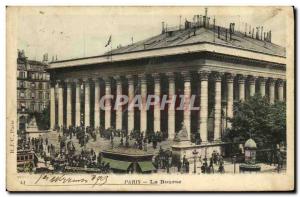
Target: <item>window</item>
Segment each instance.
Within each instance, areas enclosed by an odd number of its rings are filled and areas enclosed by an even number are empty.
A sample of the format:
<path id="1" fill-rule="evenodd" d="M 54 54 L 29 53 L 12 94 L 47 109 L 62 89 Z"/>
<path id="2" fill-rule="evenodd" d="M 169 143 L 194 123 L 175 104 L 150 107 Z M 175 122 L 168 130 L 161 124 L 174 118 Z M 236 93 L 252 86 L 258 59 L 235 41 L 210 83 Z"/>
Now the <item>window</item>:
<path id="1" fill-rule="evenodd" d="M 35 83 L 33 83 L 35 82 L 31 83 L 31 87 L 34 88 L 35 87 Z"/>
<path id="2" fill-rule="evenodd" d="M 19 78 L 25 78 L 25 72 L 23 71 L 19 71 Z"/>
<path id="3" fill-rule="evenodd" d="M 19 81 L 19 87 L 21 88 L 25 88 L 25 82 L 23 81 Z"/>
<path id="4" fill-rule="evenodd" d="M 39 99 L 43 99 L 43 97 L 42 92 L 39 92 Z"/>
<path id="5" fill-rule="evenodd" d="M 24 92 L 20 92 L 20 97 L 23 98 L 25 97 L 25 93 Z"/>
<path id="6" fill-rule="evenodd" d="M 31 94 L 32 99 L 33 98 L 35 98 L 35 93 L 33 91 Z"/>

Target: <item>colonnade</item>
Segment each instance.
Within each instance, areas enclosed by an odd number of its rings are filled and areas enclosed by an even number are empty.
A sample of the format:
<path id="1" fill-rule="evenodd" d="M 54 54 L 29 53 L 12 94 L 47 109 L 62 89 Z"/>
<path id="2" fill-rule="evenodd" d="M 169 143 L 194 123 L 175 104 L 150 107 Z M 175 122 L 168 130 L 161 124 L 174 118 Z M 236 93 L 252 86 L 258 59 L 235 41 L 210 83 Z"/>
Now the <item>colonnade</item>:
<path id="1" fill-rule="evenodd" d="M 138 88 L 142 99 L 142 107 L 140 111 L 140 131 L 147 131 L 147 118 L 146 100 L 149 93 L 147 90 L 149 77 L 154 80 L 154 95 L 160 97 L 162 93 L 161 90 L 163 85 L 161 78 L 162 75 L 168 79 L 168 99 L 171 101 L 176 94 L 175 75 L 180 75 L 183 80 L 184 105 L 183 116 L 183 123 L 190 138 L 191 132 L 191 113 L 190 109 L 191 87 L 191 72 L 183 71 L 185 72 L 177 73 L 170 72 L 162 74 L 158 73 L 133 75 L 92 78 L 57 80 L 52 84 L 50 92 L 50 123 L 52 128 L 57 124 L 60 126 L 64 125 L 69 126 L 74 122 L 76 127 L 81 125 L 81 113 L 80 108 L 82 102 L 84 103 L 84 126 L 90 126 L 92 121 L 95 128 L 100 126 L 100 119 L 104 118 L 104 127 L 109 129 L 112 125 L 112 100 L 105 100 L 105 117 L 100 116 L 100 80 L 104 81 L 105 86 L 104 95 L 112 95 L 112 81 L 115 81 L 115 92 L 116 96 L 121 95 L 126 84 L 128 95 L 129 103 L 133 100 Z M 266 77 L 228 73 L 212 72 L 204 70 L 200 70 L 196 74 L 199 85 L 199 104 L 198 131 L 203 142 L 208 141 L 208 117 L 209 113 L 208 108 L 209 91 L 214 91 L 214 140 L 217 141 L 221 139 L 222 133 L 222 91 L 226 91 L 226 113 L 227 117 L 233 117 L 234 92 L 236 87 L 238 87 L 238 99 L 242 101 L 246 99 L 246 95 L 253 96 L 256 92 L 264 96 L 268 94 L 269 103 L 274 103 L 276 95 L 278 100 L 284 101 L 284 81 L 281 79 L 277 79 Z M 175 133 L 175 119 L 176 109 L 169 106 L 166 125 L 168 123 L 168 137 L 173 140 Z M 161 131 L 161 113 L 160 104 L 158 101 L 153 108 L 153 131 Z M 115 125 L 116 129 L 123 129 L 123 118 L 124 108 L 119 107 L 115 112 Z M 127 117 L 127 130 L 130 131 L 134 129 L 135 114 L 135 110 L 128 108 Z M 214 89 L 209 89 L 209 79 L 213 79 Z M 91 111 L 91 95 L 94 95 L 94 109 Z M 82 84 L 84 89 L 84 101 L 81 100 L 81 88 Z M 75 91 L 75 102 L 72 98 L 72 91 Z M 89 119 L 92 111 L 94 113 L 93 120 Z M 66 99 L 64 97 L 63 91 L 66 91 Z M 222 90 L 222 82 L 223 84 L 226 88 Z M 135 86 L 136 79 L 139 85 Z M 237 86 L 234 85 L 234 81 L 237 81 Z M 72 117 L 72 109 L 75 115 Z M 58 107 L 55 109 L 56 101 Z M 227 127 L 231 127 L 228 122 Z M 64 102 L 66 106 L 64 111 Z M 90 94 L 93 90 L 94 94 Z M 64 114 L 66 118 L 64 122 Z"/>

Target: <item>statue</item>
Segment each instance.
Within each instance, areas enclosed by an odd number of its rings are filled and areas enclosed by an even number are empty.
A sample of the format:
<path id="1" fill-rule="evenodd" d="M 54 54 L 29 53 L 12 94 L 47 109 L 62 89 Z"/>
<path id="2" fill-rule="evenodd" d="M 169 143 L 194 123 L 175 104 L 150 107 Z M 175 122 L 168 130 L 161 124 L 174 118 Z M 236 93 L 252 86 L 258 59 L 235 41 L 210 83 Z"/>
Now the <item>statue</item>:
<path id="1" fill-rule="evenodd" d="M 185 141 L 189 141 L 188 134 L 185 126 L 183 122 L 180 124 L 182 125 L 181 130 L 177 133 L 175 134 L 174 141 L 178 142 Z"/>

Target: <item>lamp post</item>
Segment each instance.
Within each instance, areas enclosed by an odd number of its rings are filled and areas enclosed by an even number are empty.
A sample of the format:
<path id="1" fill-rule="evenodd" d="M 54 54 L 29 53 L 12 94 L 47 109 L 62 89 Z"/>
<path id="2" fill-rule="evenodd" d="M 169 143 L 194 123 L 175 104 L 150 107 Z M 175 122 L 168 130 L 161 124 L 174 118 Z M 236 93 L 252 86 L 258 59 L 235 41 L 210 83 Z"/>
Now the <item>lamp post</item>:
<path id="1" fill-rule="evenodd" d="M 191 153 L 194 155 L 194 172 L 196 175 L 196 161 L 197 155 L 198 153 L 196 149 Z"/>
<path id="2" fill-rule="evenodd" d="M 236 172 L 236 155 L 234 155 L 233 157 L 234 171 L 234 175 Z"/>

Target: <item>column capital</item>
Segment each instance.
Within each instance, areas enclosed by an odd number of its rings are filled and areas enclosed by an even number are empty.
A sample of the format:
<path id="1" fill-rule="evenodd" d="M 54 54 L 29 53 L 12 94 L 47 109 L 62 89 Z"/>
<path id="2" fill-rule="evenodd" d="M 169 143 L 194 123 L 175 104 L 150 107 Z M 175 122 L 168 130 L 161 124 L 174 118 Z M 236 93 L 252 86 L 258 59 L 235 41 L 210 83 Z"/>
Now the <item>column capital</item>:
<path id="1" fill-rule="evenodd" d="M 128 81 L 128 83 L 133 83 L 134 81 L 134 76 L 132 75 L 127 75 L 125 76 Z"/>
<path id="2" fill-rule="evenodd" d="M 140 73 L 142 74 L 138 74 L 138 78 L 141 83 L 146 83 L 147 81 L 147 75 L 144 73 Z"/>
<path id="3" fill-rule="evenodd" d="M 115 83 L 120 85 L 122 81 L 122 76 L 118 75 L 114 75 L 116 76 L 113 76 L 113 79 L 117 82 Z"/>
<path id="4" fill-rule="evenodd" d="M 83 78 L 82 80 L 84 84 L 89 84 L 90 83 L 90 79 L 88 78 Z"/>
<path id="5" fill-rule="evenodd" d="M 183 76 L 185 82 L 189 82 L 191 79 L 191 75 L 189 71 L 183 71 L 182 73 L 181 71 L 181 75 Z"/>
<path id="6" fill-rule="evenodd" d="M 92 78 L 91 81 L 93 81 L 95 83 L 99 83 L 101 79 L 100 77 L 94 77 L 96 78 Z"/>
<path id="7" fill-rule="evenodd" d="M 267 80 L 267 78 L 263 77 L 259 77 L 258 79 L 260 83 L 265 83 Z"/>
<path id="8" fill-rule="evenodd" d="M 152 76 L 155 82 L 159 82 L 160 80 L 160 74 L 158 73 L 152 73 Z"/>
<path id="9" fill-rule="evenodd" d="M 274 78 L 268 78 L 268 81 L 270 85 L 274 86 L 275 85 L 275 81 Z"/>
<path id="10" fill-rule="evenodd" d="M 231 82 L 232 83 L 234 79 L 235 76 L 237 76 L 233 73 L 226 73 L 226 80 L 227 82 Z"/>
<path id="11" fill-rule="evenodd" d="M 64 81 L 62 80 L 56 80 L 56 86 L 58 87 L 62 87 L 64 83 Z"/>
<path id="12" fill-rule="evenodd" d="M 200 76 L 200 80 L 203 81 L 207 81 L 211 72 L 206 70 L 202 70 L 198 71 L 198 72 Z"/>
<path id="13" fill-rule="evenodd" d="M 73 79 L 67 78 L 65 81 L 66 84 L 68 85 L 73 83 L 75 81 Z"/>
<path id="14" fill-rule="evenodd" d="M 105 85 L 110 85 L 111 83 L 111 77 L 103 77 L 103 79 L 105 83 Z"/>
<path id="15" fill-rule="evenodd" d="M 213 72 L 212 74 L 214 79 L 216 80 L 214 81 L 221 81 L 222 80 L 222 76 L 225 74 L 221 72 Z"/>
<path id="16" fill-rule="evenodd" d="M 255 84 L 255 82 L 257 78 L 257 77 L 252 75 L 248 75 L 247 77 L 250 84 Z"/>
<path id="17" fill-rule="evenodd" d="M 239 74 L 237 75 L 238 79 L 238 83 L 240 84 L 244 84 L 245 82 L 245 76 L 241 74 Z"/>
<path id="18" fill-rule="evenodd" d="M 105 76 L 101 78 L 106 82 L 107 81 L 111 81 L 112 77 L 108 76 Z"/>
<path id="19" fill-rule="evenodd" d="M 277 81 L 278 85 L 282 87 L 284 84 L 284 80 L 282 79 L 277 79 Z"/>
<path id="20" fill-rule="evenodd" d="M 167 76 L 169 80 L 174 80 L 175 78 L 175 73 L 173 72 L 167 72 L 166 75 Z"/>

